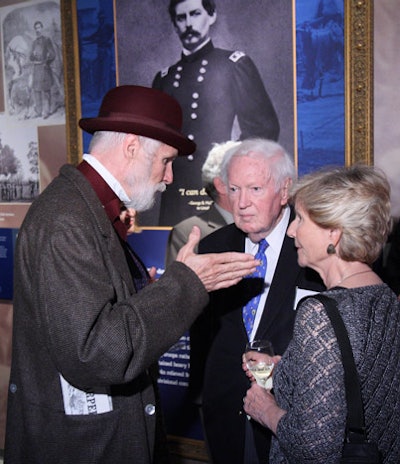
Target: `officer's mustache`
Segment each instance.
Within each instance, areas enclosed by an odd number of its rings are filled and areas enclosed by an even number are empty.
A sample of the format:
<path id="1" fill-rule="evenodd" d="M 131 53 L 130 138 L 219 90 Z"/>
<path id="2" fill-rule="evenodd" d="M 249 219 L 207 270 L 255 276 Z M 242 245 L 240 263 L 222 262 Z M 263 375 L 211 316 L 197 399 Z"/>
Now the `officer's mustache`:
<path id="1" fill-rule="evenodd" d="M 181 39 L 185 39 L 189 37 L 190 36 L 200 37 L 200 33 L 191 28 L 187 28 L 181 35 Z"/>

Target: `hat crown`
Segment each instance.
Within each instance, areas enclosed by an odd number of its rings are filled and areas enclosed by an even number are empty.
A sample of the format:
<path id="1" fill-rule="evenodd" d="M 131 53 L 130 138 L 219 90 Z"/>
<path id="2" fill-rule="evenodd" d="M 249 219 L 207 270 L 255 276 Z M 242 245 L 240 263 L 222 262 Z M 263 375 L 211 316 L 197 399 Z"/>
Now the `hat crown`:
<path id="1" fill-rule="evenodd" d="M 114 116 L 122 118 L 126 117 L 131 118 L 145 118 L 151 120 L 157 121 L 162 124 L 165 124 L 175 130 L 180 131 L 182 127 L 182 111 L 180 106 L 176 100 L 165 93 L 155 89 L 145 87 L 130 85 L 125 85 L 111 89 L 104 97 L 98 115 L 100 117 L 107 117 Z"/>
<path id="2" fill-rule="evenodd" d="M 104 97 L 97 117 L 85 118 L 80 119 L 79 126 L 84 130 L 92 134 L 98 131 L 107 131 L 131 133 L 158 140 L 177 149 L 179 155 L 187 155 L 194 152 L 196 148 L 196 144 L 181 132 L 183 120 L 182 111 L 179 103 L 171 96 L 157 89 L 133 85 L 125 85 L 110 89 Z"/>

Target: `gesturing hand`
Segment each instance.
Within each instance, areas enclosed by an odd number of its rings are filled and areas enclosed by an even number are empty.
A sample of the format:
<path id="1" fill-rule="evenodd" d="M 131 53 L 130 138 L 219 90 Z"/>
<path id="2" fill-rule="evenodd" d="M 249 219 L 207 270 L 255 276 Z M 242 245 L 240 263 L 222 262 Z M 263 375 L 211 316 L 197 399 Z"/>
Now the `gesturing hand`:
<path id="1" fill-rule="evenodd" d="M 198 243 L 200 239 L 200 229 L 196 226 L 194 226 L 189 236 L 188 241 L 179 251 L 176 260 L 185 264 L 195 272 L 204 285 L 208 292 L 228 287 L 237 283 L 244 277 L 254 272 L 259 262 L 250 254 L 235 252 L 216 253 L 199 255 L 194 252 L 194 248 Z"/>

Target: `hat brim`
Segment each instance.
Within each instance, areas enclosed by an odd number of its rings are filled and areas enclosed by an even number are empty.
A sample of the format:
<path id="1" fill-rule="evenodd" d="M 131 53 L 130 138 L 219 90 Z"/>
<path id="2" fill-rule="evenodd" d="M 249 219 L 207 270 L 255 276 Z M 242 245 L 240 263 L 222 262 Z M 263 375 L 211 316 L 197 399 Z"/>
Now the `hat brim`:
<path id="1" fill-rule="evenodd" d="M 79 122 L 79 126 L 85 131 L 92 134 L 97 131 L 107 131 L 131 133 L 147 137 L 158 140 L 177 149 L 180 156 L 188 155 L 194 152 L 196 148 L 196 144 L 192 141 L 184 136 L 179 132 L 165 125 L 158 124 L 155 120 L 146 120 L 146 118 L 129 118 L 129 120 L 125 117 L 120 120 L 114 116 L 108 117 L 82 118 Z"/>

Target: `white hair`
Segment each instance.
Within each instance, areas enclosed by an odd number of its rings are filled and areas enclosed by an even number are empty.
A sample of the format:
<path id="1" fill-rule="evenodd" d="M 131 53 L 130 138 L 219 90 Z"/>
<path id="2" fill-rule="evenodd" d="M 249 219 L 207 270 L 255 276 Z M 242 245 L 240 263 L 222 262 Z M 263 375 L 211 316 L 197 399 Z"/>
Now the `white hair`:
<path id="1" fill-rule="evenodd" d="M 202 179 L 204 184 L 212 184 L 214 179 L 220 175 L 221 164 L 224 156 L 227 150 L 235 146 L 239 145 L 240 142 L 230 140 L 223 143 L 214 143 L 212 148 L 209 152 L 205 162 L 202 167 Z"/>
<path id="2" fill-rule="evenodd" d="M 91 153 L 95 147 L 97 148 L 101 146 L 102 151 L 112 150 L 116 144 L 117 145 L 123 142 L 124 138 L 129 134 L 123 132 L 105 131 L 98 131 L 94 133 L 94 134 L 90 142 L 89 147 L 89 153 Z M 162 144 L 162 142 L 154 139 L 139 135 L 139 140 L 144 150 L 149 156 L 153 156 Z"/>

